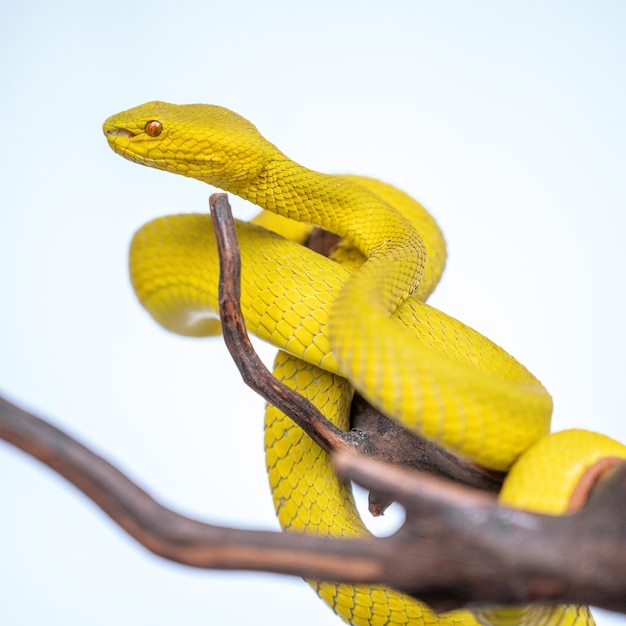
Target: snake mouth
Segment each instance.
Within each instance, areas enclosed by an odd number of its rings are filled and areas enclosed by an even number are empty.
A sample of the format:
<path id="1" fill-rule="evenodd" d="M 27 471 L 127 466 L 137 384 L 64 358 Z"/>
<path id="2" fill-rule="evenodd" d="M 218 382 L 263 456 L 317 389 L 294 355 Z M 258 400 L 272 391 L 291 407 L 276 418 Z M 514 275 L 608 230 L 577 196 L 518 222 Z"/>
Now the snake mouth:
<path id="1" fill-rule="evenodd" d="M 136 134 L 125 128 L 117 128 L 113 127 L 107 128 L 105 126 L 104 133 L 107 138 L 116 139 L 121 137 L 128 138 L 132 138 L 136 136 Z"/>

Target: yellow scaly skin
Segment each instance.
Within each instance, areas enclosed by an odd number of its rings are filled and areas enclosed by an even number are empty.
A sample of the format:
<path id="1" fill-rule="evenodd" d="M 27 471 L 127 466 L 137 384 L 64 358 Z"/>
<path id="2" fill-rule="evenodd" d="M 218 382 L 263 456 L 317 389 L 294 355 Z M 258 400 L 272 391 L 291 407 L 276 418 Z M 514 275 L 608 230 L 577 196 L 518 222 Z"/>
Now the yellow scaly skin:
<path id="1" fill-rule="evenodd" d="M 242 307 L 249 331 L 297 357 L 333 373 L 339 373 L 338 365 L 331 350 L 328 329 L 331 306 L 350 276 L 347 269 L 303 247 L 248 224 L 237 223 L 242 259 Z M 131 270 L 133 285 L 142 304 L 161 325 L 176 333 L 193 336 L 211 335 L 219 330 L 217 315 L 217 285 L 219 270 L 210 215 L 179 215 L 158 219 L 146 225 L 136 234 L 131 250 Z M 416 368 L 427 375 L 455 377 L 450 386 L 481 377 L 488 391 L 492 391 L 496 401 L 505 402 L 504 392 L 522 394 L 525 387 L 538 384 L 530 372 L 491 341 L 457 320 L 420 301 L 414 296 L 401 304 L 394 314 L 395 323 L 417 341 Z M 424 431 L 431 437 L 450 443 L 465 436 L 464 449 L 474 451 L 478 457 L 489 436 L 497 439 L 491 445 L 499 449 L 505 461 L 531 437 L 533 441 L 546 434 L 545 430 L 526 422 L 523 415 L 504 421 L 496 414 L 485 412 L 477 421 L 468 424 L 464 413 L 457 409 L 446 419 L 425 426 Z"/>
<path id="2" fill-rule="evenodd" d="M 210 217 L 204 216 L 178 216 L 153 221 L 137 233 L 131 247 L 130 264 L 132 279 L 141 301 L 161 323 L 171 330 L 195 335 L 212 334 L 216 330 L 218 261 Z M 278 410 L 268 406 L 265 420 L 265 444 L 268 475 L 278 518 L 284 530 L 307 532 L 323 536 L 352 537 L 368 534 L 355 506 L 350 489 L 336 479 L 326 453 Z M 274 329 L 274 343 L 283 344 L 301 326 L 316 332 L 309 338 L 303 338 L 302 347 L 319 345 L 315 338 L 324 337 L 327 312 L 316 307 L 305 313 L 306 303 L 314 293 L 300 278 L 303 266 L 312 280 L 329 274 L 324 265 L 342 269 L 320 256 L 239 221 L 237 227 L 242 256 L 242 304 L 249 329 L 260 336 L 287 317 L 295 327 L 283 330 L 285 339 L 277 341 Z M 310 582 L 317 592 L 343 619 L 353 624 L 414 624 L 437 623 L 443 626 L 471 626 L 476 623 L 468 612 L 458 611 L 439 618 L 425 605 L 409 597 L 381 586 L 351 585 Z M 312 366 L 282 351 L 277 358 L 273 374 L 313 402 L 332 423 L 345 430 L 349 429 L 349 409 L 352 391 L 345 379 Z M 426 298 L 440 277 L 445 259 L 445 245 L 439 229 L 423 207 L 401 192 L 378 181 L 362 178 L 361 182 L 377 189 L 403 204 L 404 213 L 424 232 L 427 249 L 433 253 L 419 290 Z M 290 236 L 294 235 L 293 224 L 265 218 L 259 221 Z M 168 281 L 166 266 L 179 266 L 183 279 Z M 284 286 L 284 291 L 276 294 L 277 310 L 273 298 L 266 295 L 272 284 Z M 328 295 L 322 292 L 316 300 L 323 306 L 332 300 L 339 284 Z M 304 319 L 294 321 L 289 312 L 299 302 L 298 312 Z M 351 254 L 352 264 L 359 264 L 358 255 Z M 296 236 L 302 239 L 306 233 L 296 228 Z M 287 268 L 281 268 L 285 258 L 291 260 Z M 325 323 L 318 328 L 311 328 L 318 320 Z M 297 285 L 301 292 L 295 293 L 293 285 Z M 410 320 L 410 310 L 404 316 Z"/>
<path id="3" fill-rule="evenodd" d="M 333 423 L 345 430 L 348 426 L 347 408 L 352 394 L 344 378 L 302 363 L 322 362 L 336 372 L 336 365 L 328 357 L 327 317 L 333 298 L 345 280 L 348 270 L 309 250 L 248 223 L 236 222 L 242 258 L 242 307 L 249 331 L 305 359 L 295 358 L 282 351 L 277 358 L 275 375 L 311 400 Z M 130 252 L 130 269 L 133 285 L 141 302 L 155 320 L 172 332 L 192 336 L 205 336 L 219 332 L 217 291 L 218 287 L 219 262 L 210 215 L 176 215 L 157 219 L 143 226 L 134 236 Z M 333 536 L 354 536 L 365 532 L 349 492 L 334 476 L 325 453 L 276 408 L 267 407 L 265 444 L 268 473 L 279 520 L 284 529 Z M 585 468 L 604 456 L 619 456 L 620 444 L 597 446 L 598 436 L 584 433 L 575 437 L 561 433 L 543 439 L 517 460 L 509 474 L 502 492 L 503 504 L 555 514 L 565 510 L 571 494 Z M 425 605 L 387 589 L 311 582 L 321 596 L 342 618 L 355 624 L 475 624 L 468 612 L 455 612 L 437 619 Z M 442 327 L 449 331 L 440 348 L 448 351 L 453 343 L 461 354 L 477 352 L 487 365 L 504 360 L 505 353 L 474 331 L 424 304 L 419 318 L 425 320 L 422 335 L 427 335 L 430 317 L 434 318 L 429 330 L 436 335 Z M 549 609 L 527 609 L 480 613 L 481 623 L 504 626 L 542 624 L 542 617 L 551 616 L 547 624 L 571 624 L 592 626 L 593 620 L 585 607 Z M 411 321 L 413 302 L 407 300 L 395 314 Z M 517 372 L 519 367 L 511 357 L 505 371 Z M 313 287 L 301 280 L 304 267 Z"/>
<path id="4" fill-rule="evenodd" d="M 494 344 L 457 321 L 420 302 L 435 286 L 444 263 L 441 259 L 422 269 L 426 274 L 415 296 L 403 302 L 393 316 L 402 323 L 387 326 L 396 335 L 400 326 L 411 328 L 410 334 L 423 343 L 413 358 L 418 362 L 432 358 L 433 376 L 420 370 L 417 376 L 426 384 L 440 384 L 435 394 L 449 394 L 459 403 L 450 426 L 440 420 L 446 408 L 429 421 L 420 420 L 422 431 L 483 462 L 479 450 L 492 447 L 490 437 L 498 437 L 505 454 L 488 453 L 492 467 L 505 468 L 529 443 L 545 433 L 551 405 L 546 392 L 531 374 Z M 328 322 L 330 305 L 346 292 L 347 272 L 329 261 L 296 247 L 252 226 L 238 224 L 243 260 L 243 308 L 249 330 L 313 364 L 344 373 L 330 349 Z M 217 263 L 208 216 L 176 216 L 149 223 L 136 235 L 131 251 L 131 273 L 138 296 L 157 321 L 175 332 L 197 336 L 217 333 L 220 324 L 216 321 Z M 342 536 L 364 533 L 349 493 L 334 479 L 323 452 L 277 410 L 269 408 L 266 420 L 266 442 L 269 475 L 279 518 L 284 528 Z M 319 593 L 344 619 L 355 624 L 434 624 L 438 618 L 423 604 L 384 588 L 313 583 Z M 181 163 L 166 150 L 146 150 L 140 139 L 130 152 L 131 142 L 141 134 L 141 125 L 154 119 L 154 102 L 139 109 L 108 119 L 104 128 L 113 148 L 131 160 L 196 177 L 249 198 L 251 191 L 241 192 L 241 170 L 234 185 L 225 182 L 223 170 L 209 179 Z M 280 354 L 276 371 L 286 382 L 308 396 L 331 418 L 344 428 L 350 390 L 345 381 L 329 372 L 318 370 L 289 355 Z M 544 396 L 542 401 L 531 403 L 530 411 L 544 411 L 543 418 L 526 421 L 529 407 L 511 412 L 513 428 L 488 412 L 508 404 L 528 404 L 528 397 Z M 463 392 L 468 390 L 471 405 L 474 385 L 484 385 L 497 399 L 481 408 L 490 419 L 480 420 L 480 412 L 465 410 Z M 341 177 L 345 181 L 388 195 L 402 192 L 368 179 Z M 469 612 L 456 612 L 439 618 L 439 624 L 476 624 Z M 243 126 L 258 141 L 256 129 L 237 116 L 220 108 L 218 116 Z M 566 623 L 593 624 L 590 614 L 579 611 Z M 485 612 L 485 624 L 500 620 L 499 614 Z M 305 271 L 312 284 L 302 286 L 299 272 Z M 455 379 L 446 385 L 436 380 L 441 375 Z M 321 225 L 342 234 L 342 230 L 320 220 Z M 460 436 L 474 441 L 469 445 L 458 445 Z M 217 150 L 215 162 L 223 163 L 223 153 Z M 146 158 L 148 152 L 158 160 L 152 163 Z M 294 213 L 284 209 L 282 215 L 294 217 Z M 517 623 L 506 614 L 507 623 Z M 430 242 L 429 252 L 438 248 Z M 543 623 L 538 616 L 532 623 Z"/>
<path id="5" fill-rule="evenodd" d="M 334 473 L 328 455 L 285 415 L 274 407 L 268 405 L 265 418 L 265 443 L 267 468 L 274 502 L 280 524 L 284 530 L 325 536 L 351 538 L 367 536 L 369 534 L 361 520 L 349 487 L 338 480 Z M 356 626 L 391 626 L 436 624 L 440 626 L 476 626 L 476 622 L 468 611 L 456 611 L 438 616 L 424 604 L 406 595 L 383 586 L 339 584 L 314 581 L 308 581 L 321 598 L 345 621 Z M 343 430 L 349 430 L 349 415 L 352 390 L 347 380 L 311 365 L 284 352 L 279 352 L 275 362 L 274 375 L 309 399 L 330 421 Z"/>
<path id="6" fill-rule="evenodd" d="M 242 260 L 242 307 L 248 328 L 253 333 L 282 347 L 289 343 L 290 351 L 314 362 L 321 361 L 336 372 L 336 368 L 327 357 L 328 341 L 326 330 L 329 308 L 347 276 L 347 270 L 320 255 L 248 223 L 236 221 Z M 157 219 L 143 226 L 135 235 L 130 249 L 130 270 L 133 286 L 142 304 L 162 326 L 174 332 L 194 336 L 212 335 L 219 331 L 217 292 L 218 288 L 219 262 L 210 215 L 176 215 Z M 354 503 L 349 487 L 337 480 L 326 453 L 286 416 L 274 407 L 268 406 L 265 418 L 265 445 L 268 476 L 279 522 L 285 530 L 313 533 L 322 536 L 353 537 L 367 534 Z M 459 611 L 438 618 L 427 606 L 409 597 L 381 586 L 347 585 L 311 582 L 318 594 L 345 620 L 356 625 L 438 624 L 442 626 L 473 626 L 477 624 L 468 612 Z M 345 379 L 285 352 L 279 352 L 273 374 L 314 403 L 332 423 L 346 431 L 349 427 L 349 409 L 353 391 Z M 314 285 L 302 281 L 303 266 Z M 460 335 L 471 330 L 457 323 Z M 170 267 L 176 267 L 181 276 L 170 274 Z"/>
<path id="7" fill-rule="evenodd" d="M 263 208 L 298 221 L 316 224 L 341 236 L 362 252 L 367 261 L 347 279 L 336 296 L 328 322 L 329 358 L 336 361 L 338 373 L 346 377 L 373 404 L 388 415 L 493 469 L 504 469 L 539 436 L 548 432 L 552 405 L 551 398 L 542 385 L 526 372 L 520 383 L 497 375 L 501 359 L 494 361 L 494 372 L 463 365 L 468 356 L 460 352 L 452 359 L 418 342 L 389 316 L 416 288 L 425 271 L 426 257 L 422 238 L 412 224 L 384 199 L 350 177 L 321 174 L 296 164 L 263 138 L 252 124 L 229 110 L 210 105 L 175 105 L 154 101 L 109 118 L 102 126 L 111 147 L 122 156 L 138 163 L 196 178 L 252 201 Z M 431 343 L 444 343 L 447 337 L 445 326 L 434 335 L 429 332 Z M 513 435 L 500 439 L 503 423 L 513 424 Z"/>

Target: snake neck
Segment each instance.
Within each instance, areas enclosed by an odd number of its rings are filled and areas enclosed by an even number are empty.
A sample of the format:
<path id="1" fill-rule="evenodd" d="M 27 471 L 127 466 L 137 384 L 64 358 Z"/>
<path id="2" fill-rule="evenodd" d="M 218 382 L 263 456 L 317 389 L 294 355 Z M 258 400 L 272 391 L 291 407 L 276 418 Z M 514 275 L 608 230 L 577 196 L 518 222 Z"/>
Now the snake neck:
<path id="1" fill-rule="evenodd" d="M 291 219 L 316 225 L 345 238 L 368 258 L 382 254 L 388 249 L 401 248 L 405 251 L 411 251 L 418 257 L 424 254 L 420 235 L 408 220 L 378 195 L 348 177 L 320 173 L 298 164 L 277 150 L 267 159 L 263 168 L 253 180 L 233 185 L 228 190 L 256 204 L 264 209 Z"/>

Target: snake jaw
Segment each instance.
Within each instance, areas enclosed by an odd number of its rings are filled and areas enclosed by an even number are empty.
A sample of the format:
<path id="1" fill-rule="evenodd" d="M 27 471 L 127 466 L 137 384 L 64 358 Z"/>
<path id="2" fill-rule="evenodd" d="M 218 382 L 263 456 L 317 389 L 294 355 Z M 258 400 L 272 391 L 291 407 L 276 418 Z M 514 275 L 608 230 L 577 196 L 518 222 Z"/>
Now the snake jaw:
<path id="1" fill-rule="evenodd" d="M 130 141 L 138 135 L 127 128 L 118 126 L 111 123 L 110 124 L 108 119 L 103 125 L 103 132 L 109 145 L 113 151 L 127 158 L 128 158 L 127 151 Z"/>

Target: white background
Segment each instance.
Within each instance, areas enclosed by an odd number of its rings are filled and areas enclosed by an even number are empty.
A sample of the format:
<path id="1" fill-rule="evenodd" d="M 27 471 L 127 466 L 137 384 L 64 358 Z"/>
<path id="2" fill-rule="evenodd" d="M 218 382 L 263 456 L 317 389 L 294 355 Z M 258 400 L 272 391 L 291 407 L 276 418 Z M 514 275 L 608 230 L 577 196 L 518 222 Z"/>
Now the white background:
<path id="1" fill-rule="evenodd" d="M 262 458 L 262 402 L 242 385 L 219 340 L 193 341 L 165 333 L 143 312 L 130 290 L 126 267 L 127 246 L 134 230 L 153 217 L 174 212 L 205 211 L 210 188 L 198 182 L 135 166 L 111 153 L 100 131 L 108 115 L 152 99 L 222 104 L 242 114 L 291 157 L 320 171 L 365 173 L 397 184 L 423 201 L 441 223 L 449 245 L 449 265 L 432 302 L 501 343 L 544 381 L 555 399 L 554 428 L 589 427 L 626 441 L 623 400 L 626 303 L 623 288 L 626 183 L 624 178 L 626 41 L 626 5 L 618 0 L 525 2 L 445 0 L 295 2 L 263 1 L 94 2 L 3 1 L 0 18 L 0 301 L 0 392 L 47 417 L 113 461 L 164 502 L 185 513 L 225 524 L 254 528 L 276 528 Z M 0 445 L 0 624 L 53 626 L 259 624 L 308 626 L 340 623 L 300 580 L 268 575 L 194 571 L 158 560 L 125 536 L 86 499 L 45 468 L 6 445 Z M 626 624 L 626 618 L 598 613 L 599 625 Z M 252 214 L 242 201 L 233 202 L 240 217 Z"/>

